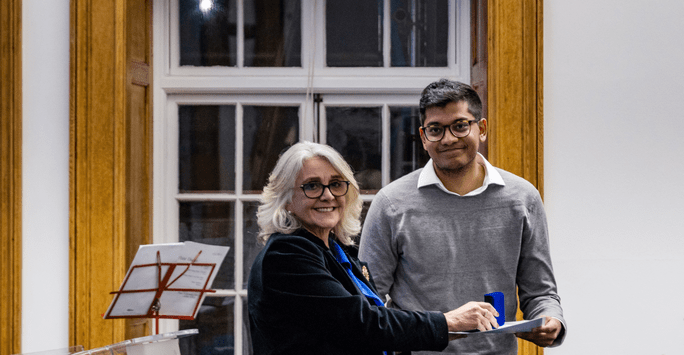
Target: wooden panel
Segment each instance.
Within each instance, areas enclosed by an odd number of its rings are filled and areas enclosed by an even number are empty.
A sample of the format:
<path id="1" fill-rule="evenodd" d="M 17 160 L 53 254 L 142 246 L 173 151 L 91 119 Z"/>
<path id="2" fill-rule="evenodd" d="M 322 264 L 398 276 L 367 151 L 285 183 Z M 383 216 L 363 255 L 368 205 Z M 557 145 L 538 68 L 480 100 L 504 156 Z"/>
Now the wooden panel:
<path id="1" fill-rule="evenodd" d="M 535 82 L 536 86 L 536 90 L 535 94 L 536 98 L 536 120 L 537 124 L 536 131 L 536 163 L 537 182 L 536 186 L 543 199 L 544 195 L 544 135 L 543 95 L 543 6 L 544 0 L 537 0 L 535 9 L 536 19 L 534 30 L 536 34 L 536 78 Z"/>
<path id="2" fill-rule="evenodd" d="M 471 85 L 481 98 L 482 102 L 482 117 L 488 118 L 488 89 L 487 85 L 488 65 L 488 30 L 487 26 L 488 18 L 488 11 L 487 0 L 471 0 Z M 488 149 L 489 139 L 479 146 L 479 152 L 488 159 Z"/>
<path id="3" fill-rule="evenodd" d="M 103 346 L 132 337 L 150 334 L 146 322 L 101 319 L 113 297 L 108 293 L 117 289 L 138 245 L 150 241 L 151 165 L 151 139 L 149 99 L 150 95 L 139 70 L 150 62 L 151 38 L 149 30 L 150 2 L 143 0 L 76 0 L 72 2 L 71 119 L 71 209 L 70 213 L 71 265 L 70 344 L 83 344 L 86 349 Z"/>
<path id="4" fill-rule="evenodd" d="M 126 265 L 130 265 L 140 244 L 151 244 L 152 218 L 152 142 L 151 72 L 152 28 L 151 24 L 152 14 L 151 1 L 127 0 L 126 12 L 127 16 L 126 23 L 126 63 L 128 70 L 126 85 L 127 114 L 126 119 L 126 178 L 127 183 L 126 194 Z M 151 334 L 151 321 L 144 319 L 126 321 L 125 337 L 129 339 Z"/>
<path id="5" fill-rule="evenodd" d="M 489 134 L 490 144 L 489 149 L 490 159 L 495 165 L 525 178 L 539 188 L 543 187 L 541 165 L 543 141 L 542 90 L 542 15 L 541 0 L 504 0 L 489 2 L 489 38 L 488 93 L 490 130 Z"/>
<path id="6" fill-rule="evenodd" d="M 72 6 L 72 80 L 71 145 L 71 165 L 74 169 L 70 179 L 72 195 L 71 208 L 72 223 L 70 236 L 75 248 L 71 250 L 71 276 L 73 305 L 70 320 L 72 327 L 70 343 L 83 345 L 87 349 L 103 346 L 123 339 L 123 322 L 103 320 L 99 315 L 105 312 L 108 304 L 106 295 L 118 286 L 113 274 L 121 274 L 124 266 L 117 237 L 114 233 L 115 218 L 114 199 L 114 174 L 115 72 L 116 68 L 115 53 L 115 1 L 73 1 Z"/>
<path id="7" fill-rule="evenodd" d="M 543 50 L 542 39 L 543 23 L 542 0 L 502 0 L 488 2 L 488 46 L 487 87 L 489 130 L 488 158 L 494 165 L 509 171 L 526 179 L 536 186 L 543 195 L 543 119 L 542 94 Z M 519 355 L 543 354 L 543 349 L 527 341 L 519 340 Z M 522 314 L 518 309 L 518 319 L 522 319 Z"/>
<path id="8" fill-rule="evenodd" d="M 22 239 L 21 222 L 22 218 L 21 179 L 22 166 L 21 161 L 22 149 L 22 86 L 21 73 L 22 69 L 21 50 L 21 0 L 9 0 L 0 2 L 0 205 L 0 276 L 0 338 L 0 355 L 21 353 L 21 254 Z"/>

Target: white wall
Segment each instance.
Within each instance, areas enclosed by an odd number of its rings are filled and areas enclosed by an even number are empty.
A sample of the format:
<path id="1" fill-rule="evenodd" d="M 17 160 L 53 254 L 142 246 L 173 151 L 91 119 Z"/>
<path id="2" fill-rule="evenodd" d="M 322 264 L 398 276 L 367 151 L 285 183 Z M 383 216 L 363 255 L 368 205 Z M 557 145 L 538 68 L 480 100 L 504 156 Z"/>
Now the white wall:
<path id="1" fill-rule="evenodd" d="M 679 0 L 644 1 L 604 0 L 546 1 L 544 5 L 545 201 L 549 217 L 553 258 L 569 331 L 565 344 L 558 348 L 546 350 L 546 354 L 681 354 L 684 347 L 684 190 L 684 25 L 684 3 Z M 23 83 L 24 87 L 23 196 L 23 291 L 22 340 L 24 353 L 68 346 L 68 122 L 69 0 L 23 0 Z"/>
<path id="2" fill-rule="evenodd" d="M 22 65 L 23 97 L 22 200 L 23 255 L 22 284 L 22 353 L 68 347 L 69 236 L 68 232 L 69 204 L 69 0 L 23 0 L 22 8 L 23 61 Z"/>
<path id="3" fill-rule="evenodd" d="M 558 1 L 546 0 L 544 4 L 544 41 L 545 201 L 550 224 L 552 255 L 569 332 L 565 344 L 558 348 L 547 350 L 548 354 L 679 354 L 684 352 L 684 175 L 684 20 L 684 2 L 677 0 L 658 1 L 592 0 Z"/>

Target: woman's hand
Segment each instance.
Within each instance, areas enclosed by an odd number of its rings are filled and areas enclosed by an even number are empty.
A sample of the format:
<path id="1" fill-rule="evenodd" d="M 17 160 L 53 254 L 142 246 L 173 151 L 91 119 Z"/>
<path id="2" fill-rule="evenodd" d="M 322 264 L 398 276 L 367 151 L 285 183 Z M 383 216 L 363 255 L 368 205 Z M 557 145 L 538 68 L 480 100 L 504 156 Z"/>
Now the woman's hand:
<path id="1" fill-rule="evenodd" d="M 490 330 L 499 327 L 495 317 L 499 316 L 499 315 L 495 308 L 490 304 L 485 302 L 477 302 L 471 301 L 460 307 L 444 314 L 446 318 L 449 332 L 476 330 L 475 329 L 482 331 Z"/>

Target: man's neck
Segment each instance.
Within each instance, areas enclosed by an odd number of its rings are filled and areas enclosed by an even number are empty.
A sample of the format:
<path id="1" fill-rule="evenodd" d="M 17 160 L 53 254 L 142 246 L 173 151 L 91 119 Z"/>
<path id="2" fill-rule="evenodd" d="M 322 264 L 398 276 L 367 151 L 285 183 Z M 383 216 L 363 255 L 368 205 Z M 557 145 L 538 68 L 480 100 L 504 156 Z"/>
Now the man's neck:
<path id="1" fill-rule="evenodd" d="M 478 155 L 471 165 L 469 165 L 456 170 L 447 170 L 439 169 L 433 165 L 436 174 L 446 189 L 462 196 L 482 186 L 486 175 L 486 168 L 483 159 Z"/>

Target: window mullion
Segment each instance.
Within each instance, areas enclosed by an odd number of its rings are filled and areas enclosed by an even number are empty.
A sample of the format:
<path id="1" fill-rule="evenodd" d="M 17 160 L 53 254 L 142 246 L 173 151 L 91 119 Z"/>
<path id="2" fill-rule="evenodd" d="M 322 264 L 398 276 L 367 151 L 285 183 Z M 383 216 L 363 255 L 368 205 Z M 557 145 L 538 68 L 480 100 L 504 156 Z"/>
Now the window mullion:
<path id="1" fill-rule="evenodd" d="M 470 57 L 471 51 L 469 51 L 471 34 L 469 25 L 461 25 L 464 24 L 469 24 L 470 18 L 470 2 L 462 0 L 449 1 L 450 16 L 449 19 L 450 23 L 448 36 L 454 40 L 449 40 L 450 49 L 447 54 L 454 57 L 449 58 L 449 67 L 457 69 L 463 82 L 470 83 L 471 78 L 470 73 Z"/>
<path id="2" fill-rule="evenodd" d="M 381 159 L 381 182 L 382 186 L 386 186 L 390 181 L 390 139 L 391 135 L 390 128 L 390 110 L 388 104 L 383 104 L 382 113 L 382 119 L 381 126 L 382 124 Z"/>
<path id="3" fill-rule="evenodd" d="M 236 103 L 235 156 L 235 192 L 237 197 L 234 201 L 234 218 L 235 223 L 234 228 L 234 251 L 235 255 L 234 276 L 235 281 L 234 290 L 239 291 L 242 287 L 242 239 L 242 205 L 244 165 L 243 164 L 243 151 L 244 141 L 243 143 L 244 112 L 242 103 Z"/>
<path id="4" fill-rule="evenodd" d="M 234 354 L 241 354 L 245 353 L 243 350 L 243 335 L 242 337 L 243 329 L 242 325 L 243 323 L 243 315 L 242 311 L 243 305 L 243 300 L 240 295 L 236 295 L 234 305 L 235 306 L 234 311 Z"/>
<path id="5" fill-rule="evenodd" d="M 448 4 L 449 22 L 448 34 L 447 36 L 448 40 L 447 63 L 448 67 L 453 67 L 457 64 L 457 60 L 461 60 L 457 56 L 457 47 L 456 43 L 461 39 L 456 36 L 456 28 L 457 14 L 458 6 L 451 1 L 450 0 Z"/>
<path id="6" fill-rule="evenodd" d="M 238 102 L 236 105 L 235 154 L 235 171 L 236 175 L 235 180 L 235 190 L 237 198 L 234 204 L 234 253 L 235 257 L 234 262 L 234 277 L 235 283 L 234 288 L 236 292 L 233 305 L 234 337 L 234 348 L 237 353 L 242 353 L 242 302 L 239 294 L 242 289 L 243 275 L 243 240 L 242 236 L 243 230 L 243 208 L 241 199 L 243 192 L 243 171 L 244 167 L 243 162 L 243 143 L 244 112 L 242 103 Z M 242 5 L 242 0 L 238 1 Z"/>
<path id="7" fill-rule="evenodd" d="M 236 111 L 235 118 L 236 116 L 235 141 L 235 175 L 236 173 L 235 182 L 235 192 L 238 199 L 242 196 L 243 176 L 243 126 L 244 128 L 243 120 L 243 116 L 244 112 L 242 103 L 238 102 L 235 107 Z"/>
<path id="8" fill-rule="evenodd" d="M 313 9 L 313 17 L 311 22 L 315 29 L 323 29 L 311 31 L 313 36 L 312 43 L 314 43 L 313 52 L 314 63 L 313 64 L 313 68 L 318 69 L 326 68 L 326 34 L 325 29 L 326 23 L 325 0 L 312 0 L 314 4 Z"/>
<path id="9" fill-rule="evenodd" d="M 385 0 L 383 8 L 383 56 L 384 68 L 389 68 L 391 64 L 391 4 L 391 0 Z"/>
<path id="10" fill-rule="evenodd" d="M 236 295 L 234 301 L 234 309 L 233 313 L 234 323 L 234 343 L 235 349 L 238 354 L 242 353 L 242 326 L 243 322 L 242 305 L 242 299 L 239 294 L 242 289 L 243 281 L 243 208 L 242 201 L 239 199 L 235 201 L 235 224 L 234 228 L 235 234 L 235 269 L 235 285 Z"/>
<path id="11" fill-rule="evenodd" d="M 236 40 L 237 44 L 236 53 L 237 57 L 236 60 L 238 69 L 244 67 L 244 11 L 244 0 L 237 0 L 237 7 Z"/>
<path id="12" fill-rule="evenodd" d="M 318 142 L 322 144 L 326 144 L 327 138 L 326 133 L 327 129 L 326 114 L 325 103 L 321 102 L 318 106 L 319 112 L 318 116 L 319 118 L 317 122 L 318 124 Z"/>

